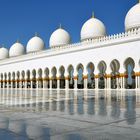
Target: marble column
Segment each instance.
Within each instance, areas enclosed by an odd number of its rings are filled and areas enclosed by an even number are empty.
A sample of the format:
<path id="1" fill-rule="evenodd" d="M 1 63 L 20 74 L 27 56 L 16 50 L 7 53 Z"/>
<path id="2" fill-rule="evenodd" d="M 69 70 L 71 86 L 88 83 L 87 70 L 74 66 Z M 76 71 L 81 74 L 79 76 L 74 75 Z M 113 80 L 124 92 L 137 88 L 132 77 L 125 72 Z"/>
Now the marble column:
<path id="1" fill-rule="evenodd" d="M 87 77 L 84 77 L 84 89 L 85 89 L 89 88 L 87 86 Z"/>
<path id="2" fill-rule="evenodd" d="M 12 80 L 10 80 L 10 88 L 12 88 Z"/>
<path id="3" fill-rule="evenodd" d="M 74 80 L 74 89 L 77 89 L 77 77 L 75 77 Z"/>
<path id="4" fill-rule="evenodd" d="M 19 88 L 18 85 L 20 86 L 20 81 L 18 79 L 17 82 L 16 88 Z"/>
<path id="5" fill-rule="evenodd" d="M 33 80 L 31 80 L 30 84 L 31 82 L 31 89 L 33 89 Z"/>
<path id="6" fill-rule="evenodd" d="M 104 88 L 108 89 L 111 89 L 111 75 L 112 69 L 111 71 L 110 65 L 108 65 L 106 71 L 106 76 L 107 74 L 106 79 L 106 87 Z M 109 64 L 108 62 L 107 64 Z"/>
<path id="7" fill-rule="evenodd" d="M 78 84 L 77 86 L 78 82 L 78 77 L 77 68 L 75 68 L 74 71 L 74 89 L 78 89 Z"/>
<path id="8" fill-rule="evenodd" d="M 99 89 L 98 86 L 98 82 L 99 82 L 98 78 L 95 78 L 95 89 Z"/>
<path id="9" fill-rule="evenodd" d="M 22 88 L 22 82 L 20 78 L 19 84 L 19 88 Z"/>
<path id="10" fill-rule="evenodd" d="M 57 81 L 57 89 L 60 89 L 60 80 L 58 76 Z"/>
<path id="11" fill-rule="evenodd" d="M 126 78 L 124 76 L 123 78 L 123 89 L 125 89 L 125 82 Z"/>
<path id="12" fill-rule="evenodd" d="M 121 89 L 124 89 L 125 87 L 125 75 L 126 69 L 124 67 L 123 62 L 120 62 L 120 71 L 119 69 L 120 75 L 120 79 L 121 85 Z"/>
<path id="13" fill-rule="evenodd" d="M 125 77 L 123 75 L 121 78 L 121 89 L 124 89 L 125 87 Z"/>
<path id="14" fill-rule="evenodd" d="M 117 89 L 121 88 L 120 87 L 120 81 L 118 80 L 121 80 L 117 77 L 116 79 Z"/>
<path id="15" fill-rule="evenodd" d="M 3 89 L 4 86 L 4 81 L 3 79 L 1 85 Z"/>
<path id="16" fill-rule="evenodd" d="M 40 80 L 36 79 L 36 88 L 39 89 L 39 81 Z"/>
<path id="17" fill-rule="evenodd" d="M 25 83 L 24 79 L 22 82 L 21 80 L 21 88 L 24 88 L 25 84 Z"/>
<path id="18" fill-rule="evenodd" d="M 50 83 L 50 89 L 52 89 L 52 81 L 51 77 L 49 81 Z"/>
<path id="19" fill-rule="evenodd" d="M 47 85 L 46 87 L 46 77 L 45 79 L 46 76 L 43 72 L 43 76 L 42 74 L 43 77 L 42 78 L 43 82 L 42 80 L 43 84 L 43 89 L 46 89 Z"/>
<path id="20" fill-rule="evenodd" d="M 7 88 L 9 88 L 9 80 L 7 80 Z"/>
<path id="21" fill-rule="evenodd" d="M 15 75 L 15 88 L 17 88 L 17 77 Z"/>
<path id="22" fill-rule="evenodd" d="M 107 81 L 107 86 L 106 87 L 107 89 L 111 89 L 111 78 L 109 76 L 106 81 Z"/>
<path id="23" fill-rule="evenodd" d="M 24 88 L 27 89 L 27 77 L 25 76 Z"/>
<path id="24" fill-rule="evenodd" d="M 135 79 L 136 89 L 138 89 L 138 76 L 135 76 Z"/>
<path id="25" fill-rule="evenodd" d="M 66 70 L 65 75 L 65 89 L 69 89 L 69 77 L 68 79 L 69 75 L 69 74 Z"/>
<path id="26" fill-rule="evenodd" d="M 43 79 L 43 89 L 46 89 L 47 85 L 46 87 L 46 81 L 47 80 Z"/>
<path id="27" fill-rule="evenodd" d="M 138 89 L 140 89 L 140 76 L 138 76 Z"/>
<path id="28" fill-rule="evenodd" d="M 122 90 L 123 86 L 122 81 L 122 77 L 120 77 L 120 87 Z"/>
<path id="29" fill-rule="evenodd" d="M 67 77 L 65 80 L 65 89 L 69 89 L 69 81 Z"/>
<path id="30" fill-rule="evenodd" d="M 14 81 L 16 80 L 12 79 L 11 86 L 13 89 L 14 85 Z M 4 88 L 4 83 L 3 86 Z"/>

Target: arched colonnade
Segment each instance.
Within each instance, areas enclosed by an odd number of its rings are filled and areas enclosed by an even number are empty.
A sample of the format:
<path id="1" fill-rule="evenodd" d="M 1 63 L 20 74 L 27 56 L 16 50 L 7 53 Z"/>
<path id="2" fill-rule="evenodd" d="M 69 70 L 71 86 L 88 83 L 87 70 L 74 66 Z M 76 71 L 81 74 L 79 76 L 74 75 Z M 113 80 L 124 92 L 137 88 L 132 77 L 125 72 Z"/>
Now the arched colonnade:
<path id="1" fill-rule="evenodd" d="M 126 88 L 127 89 L 131 89 L 140 88 L 140 73 L 134 71 L 135 65 L 135 64 L 134 60 L 130 57 L 124 61 L 124 73 L 120 72 L 120 62 L 116 59 L 112 60 L 109 65 L 110 69 L 110 73 L 107 72 L 107 65 L 105 61 L 100 61 L 97 66 L 98 72 L 99 73 L 95 73 L 95 66 L 93 62 L 89 62 L 85 67 L 82 63 L 79 63 L 75 68 L 71 63 L 67 68 L 62 65 L 58 68 L 54 66 L 51 68 L 46 67 L 45 69 L 40 68 L 38 69 L 27 70 L 17 71 L 5 73 L 5 72 L 0 74 L 0 87 L 3 88 L 29 88 L 33 89 L 37 88 L 52 89 L 122 89 Z"/>

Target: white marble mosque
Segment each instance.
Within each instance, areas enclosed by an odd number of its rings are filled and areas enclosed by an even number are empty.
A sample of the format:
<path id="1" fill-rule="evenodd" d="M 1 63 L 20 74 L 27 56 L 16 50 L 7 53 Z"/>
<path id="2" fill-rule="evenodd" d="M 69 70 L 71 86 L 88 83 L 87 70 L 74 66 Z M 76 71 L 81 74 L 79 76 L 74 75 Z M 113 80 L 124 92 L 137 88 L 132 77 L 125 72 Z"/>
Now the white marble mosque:
<path id="1" fill-rule="evenodd" d="M 136 89 L 140 88 L 140 22 L 140 2 L 131 8 L 128 12 L 125 19 L 125 32 L 117 34 L 111 35 L 106 35 L 106 28 L 103 22 L 93 16 L 84 23 L 81 29 L 81 38 L 80 42 L 76 43 L 72 43 L 70 34 L 66 30 L 61 27 L 53 32 L 50 38 L 49 45 L 49 49 L 45 49 L 45 44 L 43 40 L 37 35 L 36 35 L 28 41 L 26 48 L 18 41 L 11 46 L 10 51 L 4 47 L 0 48 L 0 88 L 27 88 L 32 89 L 32 88 L 55 89 Z"/>

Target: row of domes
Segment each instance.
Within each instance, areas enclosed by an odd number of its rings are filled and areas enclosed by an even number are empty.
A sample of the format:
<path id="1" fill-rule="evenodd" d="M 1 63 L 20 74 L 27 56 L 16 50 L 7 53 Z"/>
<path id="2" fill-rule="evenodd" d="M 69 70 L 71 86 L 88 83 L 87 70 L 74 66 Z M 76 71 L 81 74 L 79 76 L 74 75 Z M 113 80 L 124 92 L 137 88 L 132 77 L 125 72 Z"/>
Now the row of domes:
<path id="1" fill-rule="evenodd" d="M 88 39 L 95 39 L 106 35 L 106 29 L 104 24 L 98 19 L 93 16 L 89 20 L 85 22 L 81 30 L 81 41 L 87 40 Z M 65 30 L 60 27 L 60 28 L 53 32 L 50 38 L 49 44 L 51 48 L 53 48 L 69 44 L 71 43 L 71 38 L 69 33 Z M 135 28 L 139 28 L 140 26 L 140 3 L 138 3 L 130 9 L 126 16 L 125 21 L 125 30 L 128 31 Z M 19 56 L 25 54 L 25 47 L 18 41 L 12 45 L 9 51 L 5 48 L 4 47 L 0 48 L 0 59 L 6 59 L 4 58 Z M 44 49 L 45 48 L 45 44 L 43 40 L 39 37 L 36 35 L 35 37 L 31 38 L 27 44 L 26 51 L 28 53 L 40 51 Z"/>
<path id="2" fill-rule="evenodd" d="M 27 45 L 26 50 L 25 52 L 25 47 L 18 41 L 11 46 L 9 52 L 8 49 L 3 47 L 1 48 L 0 49 L 0 59 L 6 59 L 4 58 L 19 56 L 25 54 L 26 51 L 28 53 L 40 51 L 44 49 L 45 48 L 45 44 L 44 42 L 40 37 L 36 36 L 32 38 L 28 41 Z"/>

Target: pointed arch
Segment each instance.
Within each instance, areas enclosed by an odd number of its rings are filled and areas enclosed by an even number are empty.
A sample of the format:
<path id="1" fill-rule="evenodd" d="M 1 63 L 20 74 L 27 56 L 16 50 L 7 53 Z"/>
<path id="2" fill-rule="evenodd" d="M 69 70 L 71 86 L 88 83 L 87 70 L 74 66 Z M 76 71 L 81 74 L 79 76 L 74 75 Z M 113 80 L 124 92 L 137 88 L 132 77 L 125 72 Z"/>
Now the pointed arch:
<path id="1" fill-rule="evenodd" d="M 15 76 L 16 75 L 15 72 L 12 72 L 12 88 L 15 88 L 16 86 L 16 82 L 15 79 L 16 81 Z"/>
<path id="2" fill-rule="evenodd" d="M 65 87 L 65 70 L 64 66 L 62 66 L 59 68 L 60 78 L 59 76 L 60 80 L 60 89 L 64 89 Z"/>
<path id="3" fill-rule="evenodd" d="M 37 81 L 36 76 L 36 70 L 34 68 L 32 71 L 32 88 L 36 88 L 37 87 L 36 82 Z"/>
<path id="4" fill-rule="evenodd" d="M 57 87 L 57 71 L 56 67 L 53 67 L 51 71 L 52 75 L 52 88 L 56 89 Z"/>
<path id="5" fill-rule="evenodd" d="M 4 80 L 3 73 L 1 73 L 1 88 L 3 88 Z"/>
<path id="6" fill-rule="evenodd" d="M 7 88 L 7 73 L 4 73 L 4 88 Z"/>
<path id="7" fill-rule="evenodd" d="M 74 89 L 74 69 L 73 65 L 70 64 L 68 67 L 67 72 L 68 70 L 68 74 L 69 86 L 70 89 Z"/>
<path id="8" fill-rule="evenodd" d="M 45 75 L 44 79 L 45 85 L 44 83 L 45 88 L 50 88 L 50 83 L 49 72 L 49 68 L 46 67 L 44 71 L 44 77 Z"/>
<path id="9" fill-rule="evenodd" d="M 118 80 L 119 74 L 120 64 L 118 60 L 116 59 L 115 59 L 111 61 L 110 66 L 112 72 L 111 73 L 111 88 L 114 89 L 121 87 L 121 84 Z"/>
<path id="10" fill-rule="evenodd" d="M 135 89 L 136 85 L 135 80 L 135 71 L 134 70 L 135 64 L 134 60 L 130 57 L 128 58 L 124 61 L 124 66 L 126 71 L 125 72 L 125 88 L 128 89 Z"/>
<path id="11" fill-rule="evenodd" d="M 98 88 L 100 89 L 104 89 L 105 87 L 105 85 L 106 77 L 105 77 L 107 65 L 106 64 L 104 61 L 100 61 L 98 65 L 99 75 Z"/>
<path id="12" fill-rule="evenodd" d="M 31 88 L 31 73 L 29 69 L 28 71 L 27 69 L 26 74 L 27 80 L 26 78 L 27 84 L 27 88 Z"/>
<path id="13" fill-rule="evenodd" d="M 42 76 L 43 72 L 41 68 L 39 68 L 38 71 L 38 88 L 43 88 L 43 77 Z"/>
<path id="14" fill-rule="evenodd" d="M 21 88 L 24 88 L 25 86 L 25 71 L 23 69 L 21 72 Z"/>
<path id="15" fill-rule="evenodd" d="M 8 72 L 8 87 L 11 88 L 11 74 L 12 73 Z"/>
<path id="16" fill-rule="evenodd" d="M 77 79 L 77 85 L 78 89 L 83 89 L 84 87 L 84 79 L 83 75 L 84 67 L 81 63 L 77 65 L 77 74 L 78 72 Z"/>
<path id="17" fill-rule="evenodd" d="M 94 89 L 95 88 L 95 84 L 94 71 L 95 68 L 93 63 L 91 62 L 90 61 L 87 65 L 87 74 L 88 72 L 87 77 L 87 85 L 88 89 Z"/>
<path id="18" fill-rule="evenodd" d="M 20 72 L 18 71 L 16 72 L 16 76 L 17 80 L 16 78 L 17 88 L 21 87 L 20 86 Z"/>

